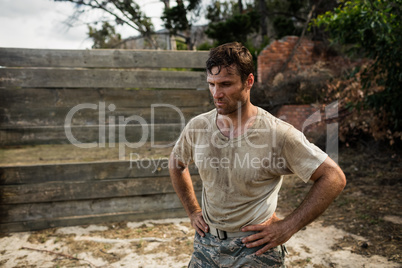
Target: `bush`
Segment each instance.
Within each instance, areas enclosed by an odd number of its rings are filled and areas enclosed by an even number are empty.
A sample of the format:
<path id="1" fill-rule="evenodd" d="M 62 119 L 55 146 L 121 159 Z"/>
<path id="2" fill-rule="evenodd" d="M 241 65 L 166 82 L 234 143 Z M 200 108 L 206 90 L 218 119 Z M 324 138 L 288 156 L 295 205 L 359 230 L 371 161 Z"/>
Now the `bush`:
<path id="1" fill-rule="evenodd" d="M 346 58 L 339 56 L 329 58 L 326 62 L 318 62 L 307 69 L 295 71 L 288 71 L 284 73 L 277 74 L 271 85 L 266 85 L 255 88 L 257 92 L 253 93 L 255 99 L 262 99 L 257 105 L 265 104 L 267 109 L 274 113 L 277 108 L 285 104 L 311 104 L 324 110 L 326 105 L 338 100 L 339 106 L 339 136 L 341 141 L 347 143 L 352 143 L 364 137 L 371 137 L 379 141 L 387 141 L 392 145 L 398 140 L 402 140 L 402 132 L 391 129 L 392 121 L 388 115 L 388 111 L 382 107 L 378 108 L 368 105 L 365 101 L 369 96 L 383 92 L 385 87 L 375 83 L 377 77 L 373 77 L 372 82 L 369 86 L 363 86 L 363 79 L 365 75 L 365 70 L 374 62 L 369 60 L 360 60 L 353 62 Z"/>

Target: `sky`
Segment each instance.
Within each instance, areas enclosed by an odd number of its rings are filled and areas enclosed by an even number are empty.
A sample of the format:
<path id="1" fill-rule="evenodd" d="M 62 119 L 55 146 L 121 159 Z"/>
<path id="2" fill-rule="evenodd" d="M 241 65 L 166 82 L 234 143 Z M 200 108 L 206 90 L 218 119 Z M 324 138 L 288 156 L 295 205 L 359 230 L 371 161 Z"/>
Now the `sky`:
<path id="1" fill-rule="evenodd" d="M 100 12 L 87 12 L 81 15 L 78 20 L 74 21 L 73 25 L 69 26 L 69 18 L 74 12 L 74 4 L 65 2 L 56 2 L 52 0 L 0 0 L 0 47 L 38 48 L 59 49 L 84 49 L 91 48 L 93 42 L 87 36 L 88 28 L 86 22 L 95 21 L 102 16 Z M 163 5 L 160 1 L 154 0 L 141 0 L 137 1 L 143 8 L 146 14 L 152 18 L 156 30 L 161 29 L 162 22 L 159 18 L 163 9 Z M 123 39 L 138 34 L 127 27 L 115 28 L 122 36 Z"/>

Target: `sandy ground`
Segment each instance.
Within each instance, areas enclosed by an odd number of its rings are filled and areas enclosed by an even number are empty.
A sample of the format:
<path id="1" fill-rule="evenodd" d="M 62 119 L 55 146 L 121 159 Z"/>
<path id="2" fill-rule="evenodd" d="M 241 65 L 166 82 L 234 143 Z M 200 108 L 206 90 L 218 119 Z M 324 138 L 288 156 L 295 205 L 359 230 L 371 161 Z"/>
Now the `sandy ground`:
<path id="1" fill-rule="evenodd" d="M 79 226 L 58 228 L 34 232 L 25 232 L 9 234 L 0 238 L 0 267 L 103 267 L 186 267 L 191 255 L 194 231 L 190 226 L 188 218 L 131 222 L 118 224 Z M 356 236 L 331 226 L 323 226 L 320 221 L 312 223 L 289 240 L 287 246 L 289 253 L 286 261 L 287 267 L 401 267 L 398 263 L 389 261 L 384 257 L 373 255 L 367 257 L 353 253 L 353 248 L 339 246 L 339 241 L 346 239 L 353 239 L 365 244 L 366 240 L 362 237 Z"/>
<path id="2" fill-rule="evenodd" d="M 402 190 L 402 155 L 400 150 L 393 150 L 380 146 L 373 145 L 350 148 L 340 147 L 339 163 L 346 175 L 348 182 L 344 191 L 318 220 L 296 234 L 287 244 L 289 253 L 286 261 L 287 267 L 402 267 L 402 212 L 400 203 Z M 34 232 L 14 233 L 0 236 L 0 267 L 160 267 L 186 267 L 191 255 L 194 233 L 187 219 L 168 219 L 163 221 L 125 222 L 110 224 L 79 226 L 50 229 Z M 88 155 L 77 151 L 71 152 L 71 146 L 41 146 L 41 148 L 33 147 L 0 151 L 0 162 L 4 160 L 53 163 L 59 161 L 60 155 L 68 155 L 72 158 L 62 161 L 96 161 L 102 159 L 110 159 L 116 152 L 97 150 Z M 285 179 L 280 192 L 277 212 L 282 215 L 287 215 L 300 204 L 309 189 L 301 180 L 289 177 Z M 166 151 L 153 151 L 145 146 L 140 154 L 144 157 L 158 156 L 166 157 Z M 52 156 L 48 151 L 58 152 Z"/>

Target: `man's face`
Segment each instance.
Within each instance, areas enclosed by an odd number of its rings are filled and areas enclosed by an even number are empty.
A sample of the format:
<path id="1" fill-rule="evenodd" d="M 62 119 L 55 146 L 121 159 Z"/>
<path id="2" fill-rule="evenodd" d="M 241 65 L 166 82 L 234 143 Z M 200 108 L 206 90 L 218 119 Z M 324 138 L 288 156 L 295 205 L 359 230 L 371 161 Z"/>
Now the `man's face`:
<path id="1" fill-rule="evenodd" d="M 207 81 L 209 84 L 209 89 L 213 98 L 215 106 L 217 110 L 218 114 L 226 115 L 231 114 L 237 111 L 239 107 L 243 106 L 249 99 L 250 89 L 254 81 L 254 77 L 251 73 L 247 79 L 246 83 L 242 83 L 241 78 L 234 66 L 226 67 L 221 68 L 220 73 L 218 67 L 213 67 L 210 74 L 208 71 L 207 77 Z M 250 85 L 250 75 L 252 80 Z"/>

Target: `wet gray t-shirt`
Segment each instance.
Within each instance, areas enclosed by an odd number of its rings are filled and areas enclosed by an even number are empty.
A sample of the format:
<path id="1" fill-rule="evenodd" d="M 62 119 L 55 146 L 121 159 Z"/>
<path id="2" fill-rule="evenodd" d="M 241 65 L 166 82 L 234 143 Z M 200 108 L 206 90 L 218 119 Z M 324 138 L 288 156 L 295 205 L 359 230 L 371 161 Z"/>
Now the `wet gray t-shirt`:
<path id="1" fill-rule="evenodd" d="M 277 206 L 278 193 L 282 183 L 282 175 L 295 174 L 307 182 L 316 169 L 323 163 L 327 156 L 323 151 L 308 141 L 302 133 L 289 124 L 273 116 L 259 107 L 258 112 L 253 123 L 241 136 L 231 139 L 221 133 L 216 124 L 217 113 L 215 109 L 194 118 L 187 124 L 175 145 L 173 151 L 178 160 L 186 164 L 194 162 L 198 169 L 203 184 L 202 197 L 202 204 L 203 216 L 207 224 L 216 228 L 230 232 L 236 232 L 246 225 L 262 223 L 271 217 Z"/>

